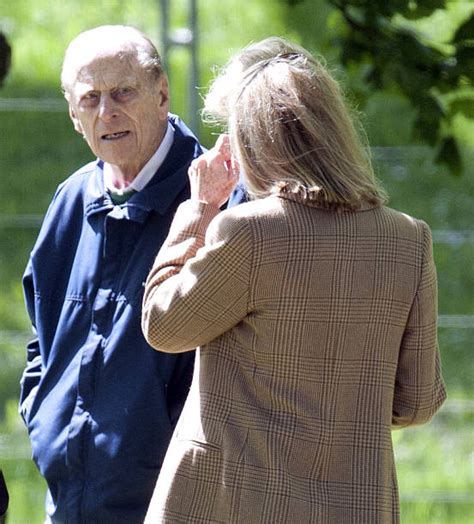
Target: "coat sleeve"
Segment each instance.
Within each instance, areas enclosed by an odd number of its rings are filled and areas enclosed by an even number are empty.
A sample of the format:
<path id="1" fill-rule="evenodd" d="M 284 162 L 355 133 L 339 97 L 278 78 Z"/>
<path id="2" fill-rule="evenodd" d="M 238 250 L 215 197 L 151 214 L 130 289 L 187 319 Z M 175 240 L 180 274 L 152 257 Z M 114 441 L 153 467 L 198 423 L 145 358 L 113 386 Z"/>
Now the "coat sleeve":
<path id="1" fill-rule="evenodd" d="M 42 373 L 42 358 L 40 352 L 39 338 L 36 335 L 36 330 L 34 316 L 34 294 L 31 261 L 28 265 L 23 281 L 26 305 L 31 320 L 34 338 L 27 344 L 27 351 L 26 366 L 21 378 L 20 384 L 21 388 L 20 397 L 19 411 L 26 424 L 28 421 L 31 408 L 33 402 L 38 388 Z"/>
<path id="2" fill-rule="evenodd" d="M 170 353 L 188 351 L 211 341 L 230 329 L 246 316 L 249 290 L 249 272 L 251 264 L 251 243 L 248 225 L 245 219 L 236 217 L 232 210 L 222 212 L 210 205 L 188 200 L 179 206 L 167 239 L 160 250 L 146 284 L 143 304 L 142 327 L 146 340 L 157 350 Z"/>
<path id="3" fill-rule="evenodd" d="M 446 397 L 445 385 L 441 373 L 440 358 L 437 339 L 437 278 L 433 255 L 431 232 L 426 224 L 422 222 L 421 226 L 423 231 L 423 258 L 421 275 L 416 294 L 411 309 L 401 345 L 397 370 L 392 415 L 392 425 L 397 428 L 413 425 L 422 424 L 430 420 L 444 401 Z"/>

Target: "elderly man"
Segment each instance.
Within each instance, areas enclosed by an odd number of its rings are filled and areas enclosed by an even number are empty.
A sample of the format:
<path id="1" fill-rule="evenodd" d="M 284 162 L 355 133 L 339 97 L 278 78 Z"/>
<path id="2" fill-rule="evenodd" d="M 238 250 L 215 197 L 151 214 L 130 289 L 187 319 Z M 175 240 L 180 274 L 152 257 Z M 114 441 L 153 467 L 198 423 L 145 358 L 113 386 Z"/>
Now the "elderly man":
<path id="1" fill-rule="evenodd" d="M 82 135 L 98 159 L 84 166 L 59 186 L 46 216 L 24 276 L 26 304 L 37 338 L 28 345 L 27 364 L 22 380 L 21 413 L 29 430 L 34 460 L 48 484 L 47 521 L 69 523 L 142 523 L 171 435 L 188 391 L 194 355 L 173 356 L 157 353 L 146 344 L 140 329 L 140 313 L 144 282 L 179 203 L 189 197 L 187 170 L 192 160 L 203 152 L 196 138 L 176 116 L 170 115 L 168 83 L 158 53 L 150 40 L 138 30 L 124 26 L 103 26 L 80 34 L 68 47 L 63 64 L 62 83 L 75 129 Z"/>

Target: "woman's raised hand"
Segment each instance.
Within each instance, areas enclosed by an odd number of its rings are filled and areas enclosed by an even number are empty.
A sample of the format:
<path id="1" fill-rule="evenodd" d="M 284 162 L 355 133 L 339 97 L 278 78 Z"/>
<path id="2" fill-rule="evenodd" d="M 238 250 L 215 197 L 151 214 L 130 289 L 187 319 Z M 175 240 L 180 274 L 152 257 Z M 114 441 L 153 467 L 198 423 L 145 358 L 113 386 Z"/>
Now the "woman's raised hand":
<path id="1" fill-rule="evenodd" d="M 239 172 L 237 165 L 231 154 L 229 136 L 224 134 L 219 136 L 214 147 L 193 161 L 189 167 L 188 174 L 190 179 L 191 197 L 192 200 L 197 200 L 220 207 L 228 200 L 233 189 L 238 180 Z"/>

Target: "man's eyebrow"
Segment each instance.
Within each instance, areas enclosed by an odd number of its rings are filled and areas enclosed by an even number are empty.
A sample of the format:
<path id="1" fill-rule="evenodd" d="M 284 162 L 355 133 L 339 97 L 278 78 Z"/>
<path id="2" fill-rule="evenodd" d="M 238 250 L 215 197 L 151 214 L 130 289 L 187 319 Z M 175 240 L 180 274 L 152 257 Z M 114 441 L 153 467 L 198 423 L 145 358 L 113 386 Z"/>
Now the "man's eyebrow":
<path id="1" fill-rule="evenodd" d="M 81 97 L 82 97 L 90 93 L 96 92 L 100 92 L 100 90 L 93 88 L 86 88 L 88 89 L 78 90 L 78 96 Z"/>
<path id="2" fill-rule="evenodd" d="M 139 86 L 140 85 L 136 82 L 121 82 L 112 88 L 111 91 L 115 90 L 113 89 L 130 88 L 135 88 Z"/>

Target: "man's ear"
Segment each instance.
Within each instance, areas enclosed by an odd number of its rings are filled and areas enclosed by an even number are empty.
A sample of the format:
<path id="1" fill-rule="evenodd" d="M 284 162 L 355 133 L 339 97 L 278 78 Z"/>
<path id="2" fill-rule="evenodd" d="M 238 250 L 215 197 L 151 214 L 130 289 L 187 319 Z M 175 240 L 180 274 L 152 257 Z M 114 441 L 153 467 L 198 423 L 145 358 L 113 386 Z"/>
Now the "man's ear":
<path id="1" fill-rule="evenodd" d="M 163 73 L 160 79 L 159 92 L 159 104 L 160 116 L 163 120 L 167 120 L 168 116 L 170 102 L 169 89 L 169 85 L 167 76 Z"/>
<path id="2" fill-rule="evenodd" d="M 75 111 L 74 110 L 71 106 L 71 104 L 69 104 L 69 115 L 73 123 L 74 127 L 75 130 L 82 135 L 84 134 L 82 126 L 79 120 L 76 115 Z"/>

